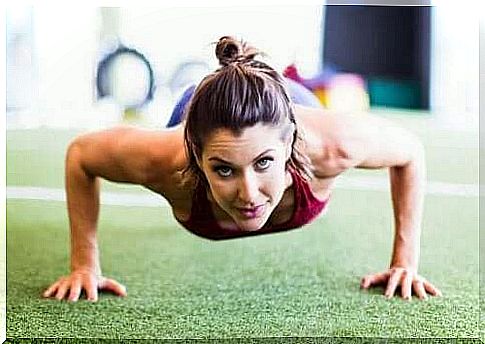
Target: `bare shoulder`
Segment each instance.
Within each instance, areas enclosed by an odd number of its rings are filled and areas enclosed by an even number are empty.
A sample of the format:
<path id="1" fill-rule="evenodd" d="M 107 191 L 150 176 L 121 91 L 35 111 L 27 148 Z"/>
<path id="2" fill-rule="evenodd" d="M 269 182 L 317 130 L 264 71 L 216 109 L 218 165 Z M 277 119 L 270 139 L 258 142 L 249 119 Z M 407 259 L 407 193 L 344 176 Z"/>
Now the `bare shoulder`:
<path id="1" fill-rule="evenodd" d="M 184 144 L 184 128 L 182 124 L 172 129 L 167 129 L 154 131 L 145 134 L 145 141 L 140 143 L 146 147 L 148 160 L 147 160 L 145 180 L 142 185 L 147 188 L 163 196 L 175 207 L 181 202 L 185 203 L 191 200 L 191 187 L 183 183 L 182 172 L 187 165 L 187 157 Z"/>
<path id="2" fill-rule="evenodd" d="M 174 186 L 180 178 L 177 172 L 186 162 L 183 138 L 183 127 L 179 126 L 173 129 L 154 130 L 127 126 L 121 126 L 113 128 L 85 134 L 77 138 L 71 145 L 70 149 L 75 149 L 80 152 L 79 156 L 84 169 L 93 176 L 103 178 L 115 182 L 137 184 L 142 185 L 168 198 L 173 194 Z"/>
<path id="3" fill-rule="evenodd" d="M 312 165 L 312 171 L 316 178 L 326 180 L 334 178 L 349 168 L 347 161 L 349 156 L 349 152 L 347 148 L 350 135 L 349 131 L 349 127 L 345 122 L 344 118 L 333 112 L 323 109 L 311 108 L 295 106 L 296 118 L 303 142 L 304 152 L 310 160 Z"/>
<path id="4" fill-rule="evenodd" d="M 386 120 L 364 113 L 354 114 L 341 112 L 341 113 L 329 110 L 296 106 L 296 114 L 298 122 L 302 128 L 304 133 L 308 138 L 309 142 L 317 142 L 325 147 L 342 148 L 348 147 L 351 143 L 363 137 L 372 137 L 377 136 L 384 125 L 389 124 Z"/>
<path id="5" fill-rule="evenodd" d="M 367 168 L 376 169 L 406 164 L 422 148 L 418 138 L 414 134 L 390 120 L 366 113 L 351 114 L 347 113 L 337 113 L 322 109 L 317 109 L 295 106 L 297 120 L 302 130 L 307 148 L 306 152 L 313 164 L 316 176 L 324 177 L 335 176 L 350 168 Z"/>

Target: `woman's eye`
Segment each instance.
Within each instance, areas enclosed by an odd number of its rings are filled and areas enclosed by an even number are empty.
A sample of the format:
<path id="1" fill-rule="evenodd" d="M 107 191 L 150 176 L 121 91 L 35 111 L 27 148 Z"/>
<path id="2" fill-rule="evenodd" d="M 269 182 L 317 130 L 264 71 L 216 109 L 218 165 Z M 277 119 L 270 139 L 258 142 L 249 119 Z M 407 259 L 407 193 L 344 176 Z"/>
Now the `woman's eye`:
<path id="1" fill-rule="evenodd" d="M 220 166 L 215 169 L 218 174 L 222 177 L 227 177 L 231 175 L 232 173 L 232 169 L 228 167 L 224 166 Z"/>
<path id="2" fill-rule="evenodd" d="M 267 169 L 270 165 L 273 160 L 272 158 L 261 158 L 257 163 L 257 167 L 260 169 Z"/>

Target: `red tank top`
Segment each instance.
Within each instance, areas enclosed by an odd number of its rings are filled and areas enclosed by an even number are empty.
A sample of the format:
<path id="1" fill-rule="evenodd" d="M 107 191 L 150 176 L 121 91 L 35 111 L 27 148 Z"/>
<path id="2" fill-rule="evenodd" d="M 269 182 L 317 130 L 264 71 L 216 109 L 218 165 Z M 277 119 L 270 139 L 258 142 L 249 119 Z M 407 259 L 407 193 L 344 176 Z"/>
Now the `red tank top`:
<path id="1" fill-rule="evenodd" d="M 322 211 L 326 207 L 328 200 L 322 201 L 318 200 L 313 194 L 307 181 L 302 178 L 298 173 L 290 170 L 293 182 L 294 194 L 294 210 L 290 219 L 283 223 L 274 225 L 270 223 L 266 223 L 262 228 L 256 231 L 248 231 L 228 229 L 221 228 L 214 217 L 210 204 L 207 198 L 205 188 L 202 186 L 197 187 L 193 199 L 191 209 L 191 215 L 187 221 L 181 221 L 177 220 L 181 225 L 194 234 L 207 239 L 216 240 L 230 239 L 235 238 L 265 234 L 289 230 L 300 227 L 314 220 Z"/>

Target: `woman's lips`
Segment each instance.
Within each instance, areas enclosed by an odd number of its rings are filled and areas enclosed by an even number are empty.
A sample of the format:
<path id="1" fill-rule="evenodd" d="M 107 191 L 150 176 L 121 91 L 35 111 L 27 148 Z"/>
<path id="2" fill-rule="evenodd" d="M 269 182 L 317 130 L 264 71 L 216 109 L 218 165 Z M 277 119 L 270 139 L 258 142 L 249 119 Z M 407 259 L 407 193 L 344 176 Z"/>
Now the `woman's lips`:
<path id="1" fill-rule="evenodd" d="M 251 219 L 258 217 L 262 215 L 264 209 L 264 205 L 258 205 L 260 206 L 249 208 L 237 208 L 241 215 L 244 217 Z"/>

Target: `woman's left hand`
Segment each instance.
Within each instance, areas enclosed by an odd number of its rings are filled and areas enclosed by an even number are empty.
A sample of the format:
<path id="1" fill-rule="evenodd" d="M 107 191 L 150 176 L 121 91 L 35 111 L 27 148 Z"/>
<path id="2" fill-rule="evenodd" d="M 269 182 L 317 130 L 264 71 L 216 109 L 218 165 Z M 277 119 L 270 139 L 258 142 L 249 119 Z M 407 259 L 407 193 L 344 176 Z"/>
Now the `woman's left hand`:
<path id="1" fill-rule="evenodd" d="M 427 298 L 427 294 L 434 296 L 442 296 L 442 292 L 431 283 L 421 276 L 413 269 L 398 267 L 392 267 L 384 272 L 366 275 L 361 281 L 361 288 L 366 289 L 380 285 L 386 285 L 386 287 L 384 295 L 388 298 L 392 298 L 395 294 L 397 287 L 401 286 L 401 295 L 403 299 L 410 300 L 413 291 L 422 300 Z"/>

